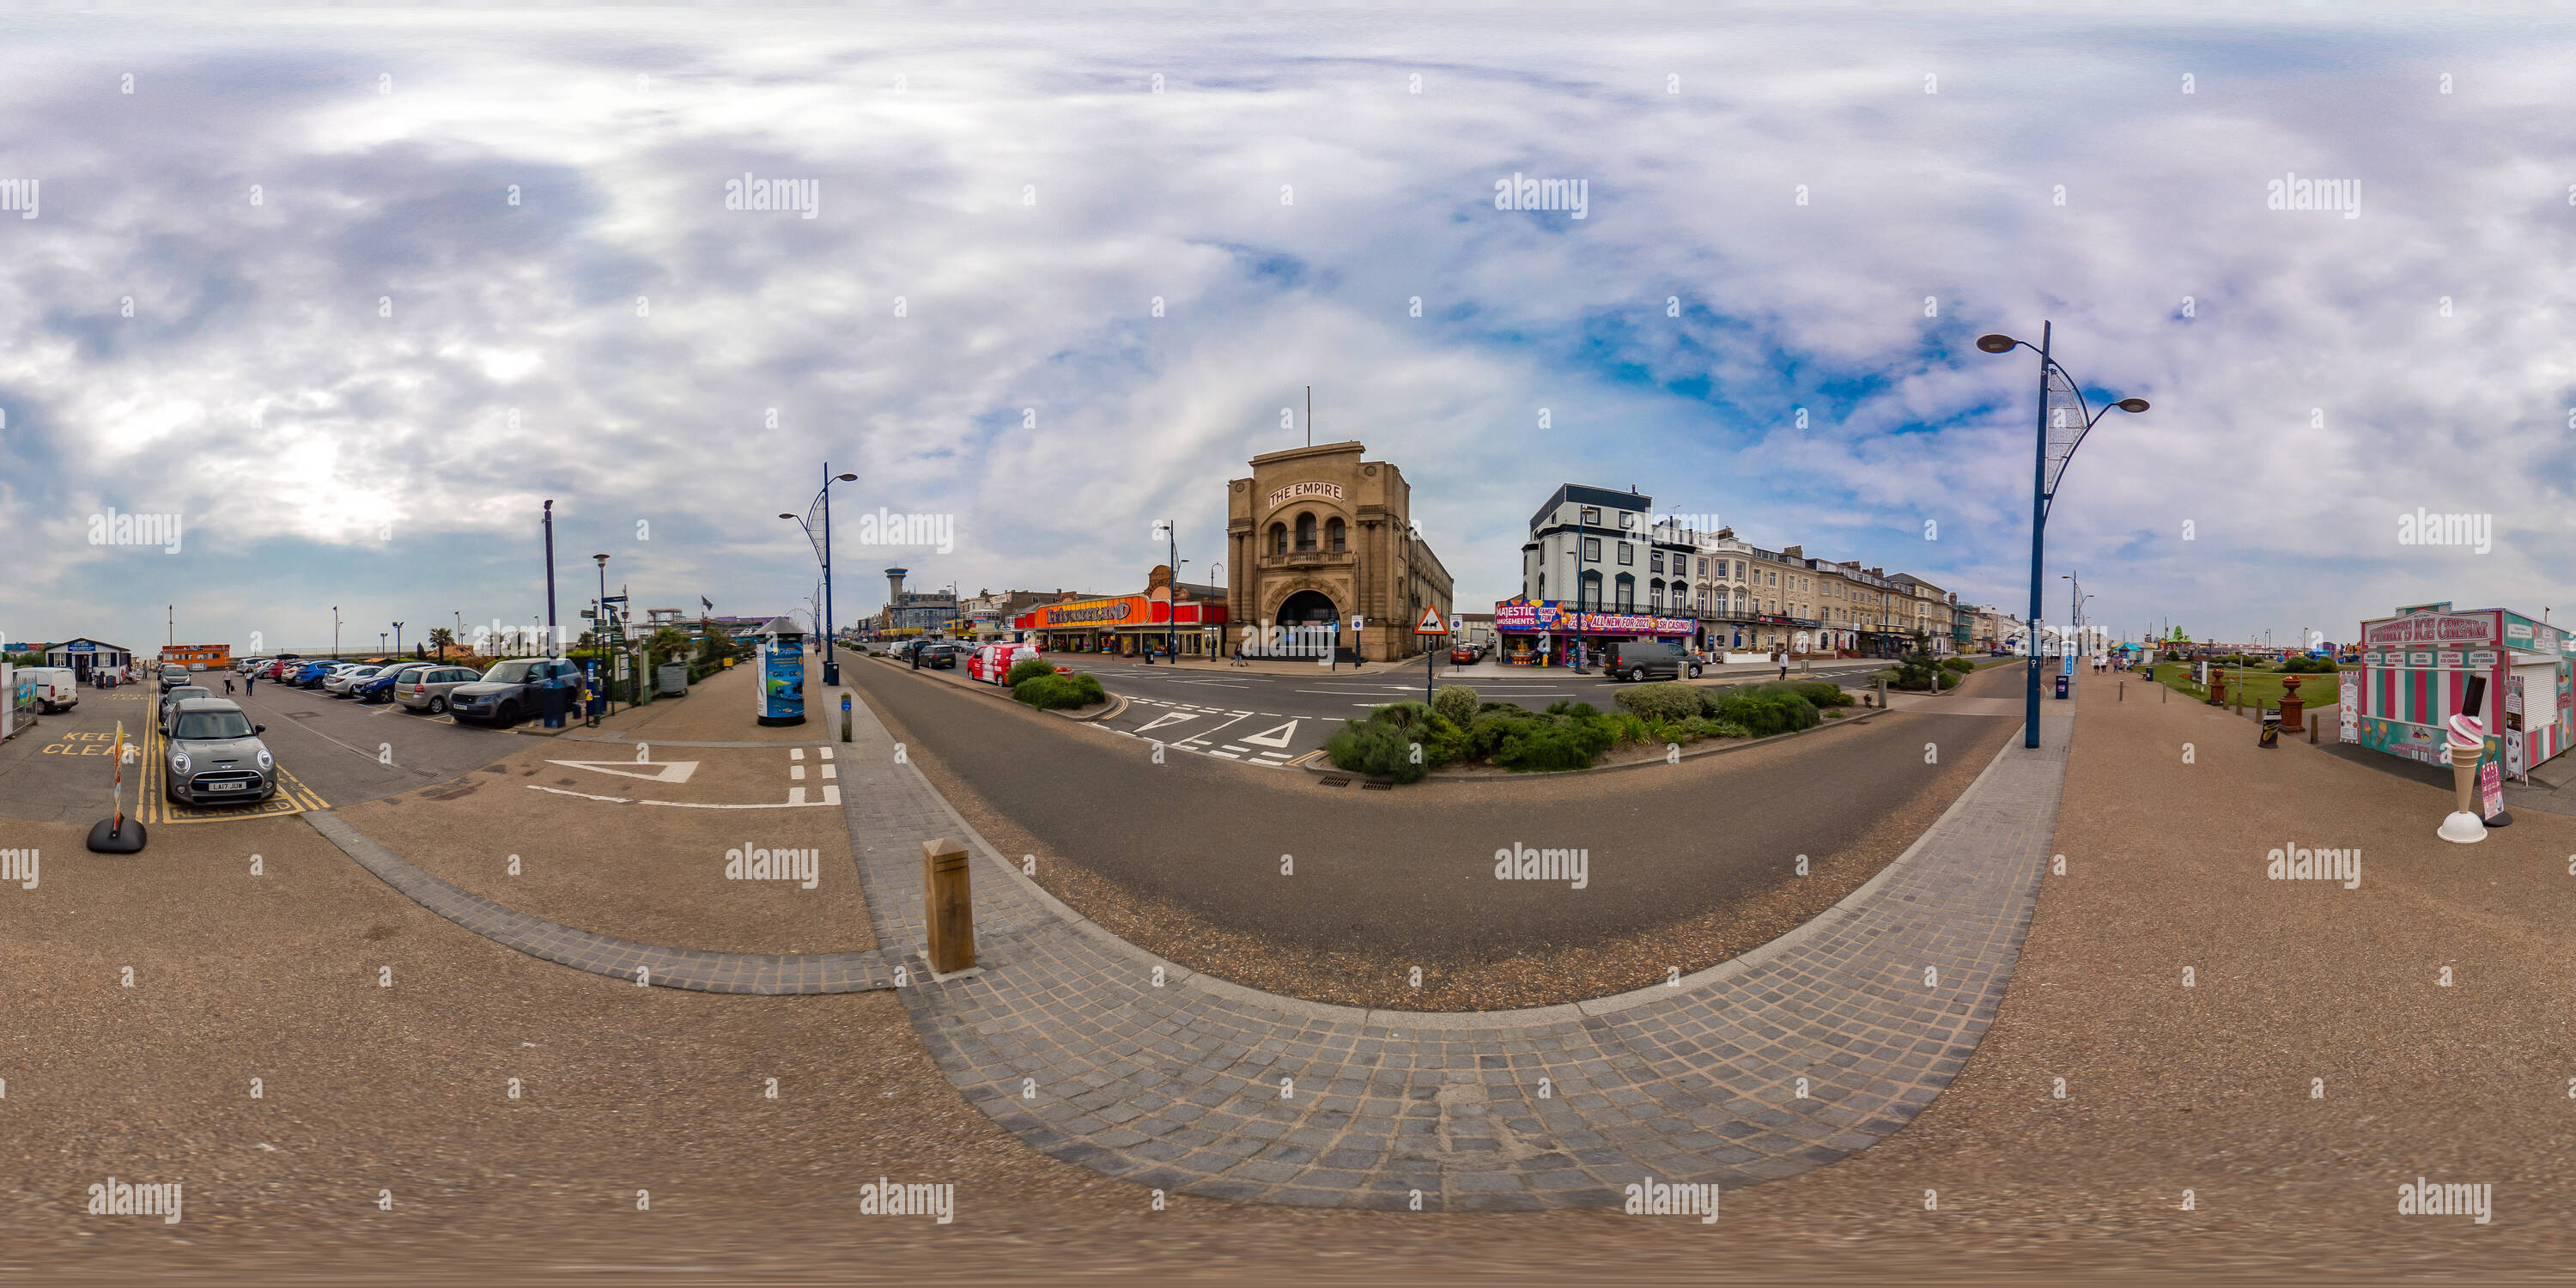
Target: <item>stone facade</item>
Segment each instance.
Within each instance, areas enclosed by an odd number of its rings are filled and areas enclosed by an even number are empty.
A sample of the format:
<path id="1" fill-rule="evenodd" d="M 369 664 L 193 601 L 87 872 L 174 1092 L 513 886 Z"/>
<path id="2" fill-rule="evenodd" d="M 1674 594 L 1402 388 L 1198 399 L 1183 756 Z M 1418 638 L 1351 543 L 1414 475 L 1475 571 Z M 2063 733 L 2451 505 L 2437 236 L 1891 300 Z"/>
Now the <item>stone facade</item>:
<path id="1" fill-rule="evenodd" d="M 1350 617 L 1363 618 L 1356 649 L 1360 660 L 1393 660 L 1421 653 L 1414 628 L 1426 606 L 1447 618 L 1453 607 L 1451 577 L 1410 521 L 1410 488 L 1393 463 L 1364 460 L 1364 445 L 1351 441 L 1268 453 L 1251 459 L 1252 476 L 1229 482 L 1226 571 L 1231 631 L 1257 651 L 1265 627 L 1339 621 L 1343 656 L 1351 656 Z"/>

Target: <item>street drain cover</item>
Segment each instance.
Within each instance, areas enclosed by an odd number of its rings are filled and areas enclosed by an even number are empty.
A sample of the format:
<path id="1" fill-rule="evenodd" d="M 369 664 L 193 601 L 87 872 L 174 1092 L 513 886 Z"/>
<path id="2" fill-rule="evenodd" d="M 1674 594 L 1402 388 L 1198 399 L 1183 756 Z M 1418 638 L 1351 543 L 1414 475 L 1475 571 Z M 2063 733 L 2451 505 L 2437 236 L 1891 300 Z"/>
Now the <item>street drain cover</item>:
<path id="1" fill-rule="evenodd" d="M 1363 790 L 1382 791 L 1391 790 L 1392 784 L 1383 782 L 1369 781 L 1362 784 Z"/>
<path id="2" fill-rule="evenodd" d="M 1339 787 L 1346 786 L 1351 780 L 1346 776 L 1330 776 L 1319 779 L 1320 784 L 1329 787 Z"/>

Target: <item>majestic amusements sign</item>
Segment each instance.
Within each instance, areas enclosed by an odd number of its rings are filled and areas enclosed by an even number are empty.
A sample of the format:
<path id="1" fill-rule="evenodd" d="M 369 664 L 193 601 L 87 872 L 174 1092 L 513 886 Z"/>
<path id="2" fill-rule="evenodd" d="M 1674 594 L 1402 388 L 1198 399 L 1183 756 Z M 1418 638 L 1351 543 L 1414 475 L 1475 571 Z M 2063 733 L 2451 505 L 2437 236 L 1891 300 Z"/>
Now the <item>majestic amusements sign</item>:
<path id="1" fill-rule="evenodd" d="M 1344 489 L 1338 484 L 1324 481 L 1305 481 L 1281 487 L 1268 494 L 1266 508 L 1275 508 L 1289 501 L 1311 496 L 1322 497 L 1338 501 L 1345 499 Z"/>

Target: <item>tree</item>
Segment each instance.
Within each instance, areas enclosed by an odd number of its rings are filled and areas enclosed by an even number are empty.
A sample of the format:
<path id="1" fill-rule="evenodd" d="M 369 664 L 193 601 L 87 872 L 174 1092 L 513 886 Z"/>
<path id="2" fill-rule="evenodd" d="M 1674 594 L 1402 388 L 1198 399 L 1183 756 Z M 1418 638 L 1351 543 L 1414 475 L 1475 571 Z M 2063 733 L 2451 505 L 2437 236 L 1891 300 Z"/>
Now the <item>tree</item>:
<path id="1" fill-rule="evenodd" d="M 663 625 L 655 630 L 647 643 L 647 651 L 656 663 L 667 663 L 674 658 L 686 656 L 691 647 L 691 642 L 685 633 L 670 625 Z"/>
<path id="2" fill-rule="evenodd" d="M 429 643 L 438 648 L 442 661 L 445 657 L 447 649 L 457 643 L 453 629 L 446 627 L 436 627 L 430 632 Z"/>
<path id="3" fill-rule="evenodd" d="M 1928 634 L 1919 630 L 1913 633 L 1913 650 L 1899 660 L 1897 688 L 1908 690 L 1936 690 L 1938 659 L 1931 653 Z"/>
<path id="4" fill-rule="evenodd" d="M 701 661 L 713 663 L 733 654 L 735 645 L 729 634 L 721 627 L 707 621 L 702 627 L 702 637 L 699 648 L 699 657 Z"/>

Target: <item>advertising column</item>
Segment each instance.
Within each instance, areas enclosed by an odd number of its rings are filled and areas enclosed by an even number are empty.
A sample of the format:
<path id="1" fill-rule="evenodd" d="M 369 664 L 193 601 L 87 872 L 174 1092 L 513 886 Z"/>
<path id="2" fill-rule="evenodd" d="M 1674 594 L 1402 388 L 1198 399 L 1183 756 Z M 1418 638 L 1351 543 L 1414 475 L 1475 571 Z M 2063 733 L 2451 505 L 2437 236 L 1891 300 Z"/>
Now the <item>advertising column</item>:
<path id="1" fill-rule="evenodd" d="M 757 661 L 758 723 L 765 726 L 792 726 L 804 723 L 803 700 L 804 661 L 800 642 L 768 638 L 761 643 Z"/>

